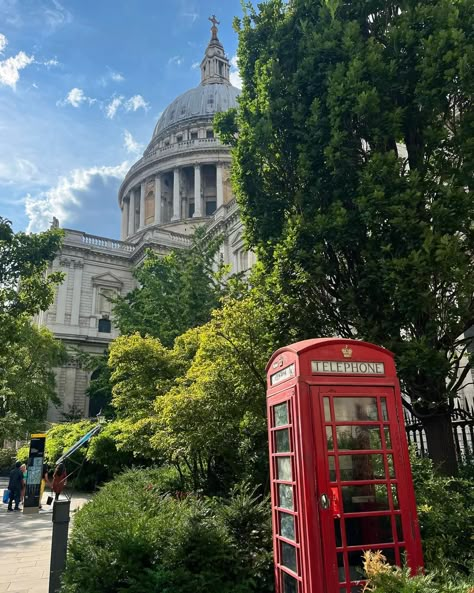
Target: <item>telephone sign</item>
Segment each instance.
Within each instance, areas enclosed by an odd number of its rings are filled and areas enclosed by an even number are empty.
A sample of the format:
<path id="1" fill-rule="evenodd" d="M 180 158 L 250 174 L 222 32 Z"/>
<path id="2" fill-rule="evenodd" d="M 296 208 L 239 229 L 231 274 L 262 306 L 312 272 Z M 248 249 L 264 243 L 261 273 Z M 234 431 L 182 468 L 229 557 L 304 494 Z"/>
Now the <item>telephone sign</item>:
<path id="1" fill-rule="evenodd" d="M 380 550 L 391 564 L 402 565 L 405 554 L 413 573 L 423 566 L 421 546 L 399 385 L 392 353 L 375 345 L 354 340 L 317 339 L 303 341 L 278 350 L 272 357 L 267 367 L 268 384 L 267 399 L 276 593 L 358 593 L 363 591 L 365 583 L 362 571 L 363 553 L 367 550 Z"/>

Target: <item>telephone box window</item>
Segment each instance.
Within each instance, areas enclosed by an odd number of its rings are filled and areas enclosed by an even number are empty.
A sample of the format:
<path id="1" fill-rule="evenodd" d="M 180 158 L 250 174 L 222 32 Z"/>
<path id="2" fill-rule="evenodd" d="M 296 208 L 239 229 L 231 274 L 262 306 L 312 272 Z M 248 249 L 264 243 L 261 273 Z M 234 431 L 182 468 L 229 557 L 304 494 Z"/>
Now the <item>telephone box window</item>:
<path id="1" fill-rule="evenodd" d="M 285 457 L 277 457 L 277 479 L 284 481 L 292 481 L 292 476 L 291 457 Z"/>
<path id="2" fill-rule="evenodd" d="M 339 457 L 340 475 L 342 481 L 357 481 L 364 480 L 385 479 L 385 469 L 383 455 L 378 454 L 372 455 L 343 455 Z"/>
<path id="3" fill-rule="evenodd" d="M 395 478 L 395 471 L 393 461 L 393 456 L 390 454 L 388 454 L 387 457 L 387 461 L 389 474 L 390 478 Z"/>
<path id="4" fill-rule="evenodd" d="M 339 582 L 341 583 L 345 582 L 346 578 L 345 577 L 344 556 L 342 553 L 338 553 L 337 556 L 338 570 Z M 346 589 L 344 587 L 343 591 L 346 593 Z"/>
<path id="5" fill-rule="evenodd" d="M 298 582 L 295 578 L 288 574 L 284 572 L 282 572 L 283 578 L 283 593 L 298 593 Z"/>
<path id="6" fill-rule="evenodd" d="M 381 402 L 382 418 L 383 421 L 388 421 L 388 414 L 387 409 L 386 398 L 381 398 Z"/>
<path id="7" fill-rule="evenodd" d="M 281 430 L 275 431 L 276 448 L 276 453 L 281 453 L 290 452 L 290 448 L 289 429 L 285 429 Z"/>
<path id="8" fill-rule="evenodd" d="M 371 517 L 369 524 L 365 518 L 346 518 L 345 522 L 347 545 L 352 546 L 385 543 L 392 543 L 394 540 L 392 531 L 391 516 L 387 515 L 379 516 Z"/>
<path id="9" fill-rule="evenodd" d="M 111 331 L 111 321 L 108 319 L 99 319 L 98 326 L 98 332 L 105 333 L 110 333 Z"/>
<path id="10" fill-rule="evenodd" d="M 293 495 L 293 490 L 292 486 L 284 484 L 278 484 L 279 498 L 279 505 L 281 508 L 285 508 L 289 510 L 294 510 Z"/>
<path id="11" fill-rule="evenodd" d="M 399 542 L 403 542 L 404 541 L 402 525 L 401 518 L 400 514 L 395 516 L 397 534 L 397 538 Z"/>
<path id="12" fill-rule="evenodd" d="M 370 397 L 333 397 L 335 420 L 338 421 L 369 421 L 378 420 L 377 399 Z"/>
<path id="13" fill-rule="evenodd" d="M 353 486 L 344 486 L 341 488 L 342 492 L 343 508 L 345 513 L 369 512 L 374 511 L 384 511 L 390 509 L 388 498 L 387 486 L 383 484 L 376 485 L 370 484 L 369 485 Z"/>
<path id="14" fill-rule="evenodd" d="M 285 403 L 279 404 L 274 406 L 274 426 L 277 427 L 287 425 L 289 424 L 288 406 L 286 401 Z"/>
<path id="15" fill-rule="evenodd" d="M 336 432 L 337 444 L 339 450 L 366 450 L 381 449 L 382 447 L 381 435 L 379 425 L 369 426 L 371 425 L 353 425 L 351 426 L 338 426 L 335 428 Z M 332 429 L 327 426 L 327 432 L 329 433 Z M 333 447 L 329 447 L 329 439 L 328 441 L 328 448 L 332 449 Z"/>
<path id="16" fill-rule="evenodd" d="M 398 499 L 397 486 L 393 484 L 392 483 L 391 488 L 393 504 L 393 508 L 395 509 L 399 509 L 399 503 Z"/>
<path id="17" fill-rule="evenodd" d="M 331 421 L 331 414 L 329 398 L 325 397 L 323 401 L 324 405 L 324 413 L 325 419 L 328 423 L 329 422 Z"/>
<path id="18" fill-rule="evenodd" d="M 281 564 L 292 571 L 296 573 L 297 571 L 296 551 L 295 547 L 285 542 L 281 541 Z"/>
<path id="19" fill-rule="evenodd" d="M 280 535 L 285 538 L 291 540 L 295 541 L 295 533 L 294 516 L 284 512 L 279 511 L 280 523 Z"/>

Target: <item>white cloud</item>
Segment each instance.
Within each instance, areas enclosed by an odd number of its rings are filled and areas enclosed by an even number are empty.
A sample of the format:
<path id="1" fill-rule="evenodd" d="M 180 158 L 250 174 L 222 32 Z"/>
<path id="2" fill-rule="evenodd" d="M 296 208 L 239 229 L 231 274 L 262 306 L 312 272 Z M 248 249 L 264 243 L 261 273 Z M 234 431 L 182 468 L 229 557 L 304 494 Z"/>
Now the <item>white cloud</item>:
<path id="1" fill-rule="evenodd" d="M 143 150 L 143 145 L 136 141 L 133 136 L 128 130 L 124 130 L 124 146 L 129 153 L 136 155 L 140 154 Z"/>
<path id="2" fill-rule="evenodd" d="M 8 43 L 8 41 L 5 35 L 0 33 L 0 53 L 2 53 L 6 47 Z"/>
<path id="3" fill-rule="evenodd" d="M 35 62 L 37 63 L 46 66 L 47 68 L 59 66 L 60 62 L 55 58 L 40 62 Z"/>
<path id="4" fill-rule="evenodd" d="M 72 16 L 70 12 L 57 0 L 52 0 L 51 6 L 42 7 L 42 13 L 45 20 L 50 29 L 54 31 L 55 29 L 71 22 L 72 20 Z"/>
<path id="5" fill-rule="evenodd" d="M 65 99 L 61 100 L 56 103 L 59 106 L 64 106 L 69 104 L 75 108 L 78 108 L 81 104 L 86 103 L 90 105 L 95 104 L 96 100 L 85 95 L 84 91 L 79 88 L 75 87 L 71 89 Z"/>
<path id="6" fill-rule="evenodd" d="M 199 69 L 200 67 L 200 63 L 198 62 L 194 62 L 191 67 L 193 69 Z"/>
<path id="7" fill-rule="evenodd" d="M 48 228 L 53 216 L 59 219 L 61 226 L 65 227 L 72 223 L 82 223 L 81 216 L 87 220 L 95 218 L 95 210 L 103 211 L 107 205 L 106 198 L 108 193 L 114 196 L 119 183 L 125 175 L 129 167 L 129 162 L 125 162 L 116 166 L 98 166 L 85 169 L 75 169 L 66 176 L 60 177 L 56 185 L 48 190 L 35 196 L 27 195 L 25 199 L 25 209 L 29 222 L 27 232 L 38 232 Z M 117 200 L 113 199 L 109 203 L 112 213 L 115 214 Z"/>
<path id="8" fill-rule="evenodd" d="M 120 83 L 125 81 L 125 76 L 120 72 L 113 70 L 107 66 L 107 73 L 102 76 L 99 80 L 100 86 L 106 87 L 111 81 Z"/>
<path id="9" fill-rule="evenodd" d="M 113 81 L 118 82 L 122 82 L 126 79 L 125 78 L 121 73 L 112 71 L 110 73 L 110 77 Z"/>
<path id="10" fill-rule="evenodd" d="M 106 117 L 110 119 L 114 118 L 117 112 L 117 111 L 122 104 L 123 100 L 123 97 L 119 96 L 120 97 L 114 97 L 111 101 L 106 107 Z"/>
<path id="11" fill-rule="evenodd" d="M 230 66 L 231 64 L 230 73 L 230 81 L 232 85 L 240 89 L 242 88 L 242 79 L 240 75 L 237 58 L 238 57 L 234 55 L 230 60 Z"/>
<path id="12" fill-rule="evenodd" d="M 17 55 L 6 59 L 0 62 L 0 84 L 12 87 L 10 88 L 15 89 L 20 76 L 19 72 L 30 64 L 34 62 L 34 56 L 30 56 L 21 50 Z"/>
<path id="13" fill-rule="evenodd" d="M 41 182 L 41 176 L 37 166 L 32 162 L 25 158 L 9 158 L 5 156 L 0 162 L 0 185 L 21 185 Z"/>
<path id="14" fill-rule="evenodd" d="M 124 103 L 124 108 L 125 106 L 126 111 L 136 111 L 141 108 L 148 112 L 149 105 L 144 99 L 141 95 L 138 94 L 133 96 Z"/>
<path id="15" fill-rule="evenodd" d="M 181 57 L 183 56 L 175 55 L 168 60 L 168 64 L 171 65 L 181 65 L 183 62 L 183 58 Z"/>

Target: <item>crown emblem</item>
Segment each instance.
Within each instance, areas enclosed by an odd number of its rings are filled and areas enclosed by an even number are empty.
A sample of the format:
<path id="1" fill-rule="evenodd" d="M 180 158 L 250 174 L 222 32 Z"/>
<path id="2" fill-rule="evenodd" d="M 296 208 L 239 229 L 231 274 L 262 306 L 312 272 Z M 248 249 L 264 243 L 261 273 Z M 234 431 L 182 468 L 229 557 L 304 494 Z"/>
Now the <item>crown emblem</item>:
<path id="1" fill-rule="evenodd" d="M 275 368 L 282 367 L 284 363 L 283 355 L 280 355 L 274 362 L 272 365 L 272 368 Z"/>
<path id="2" fill-rule="evenodd" d="M 351 358 L 352 356 L 352 349 L 347 345 L 345 345 L 342 349 L 342 353 L 345 359 L 346 358 Z"/>

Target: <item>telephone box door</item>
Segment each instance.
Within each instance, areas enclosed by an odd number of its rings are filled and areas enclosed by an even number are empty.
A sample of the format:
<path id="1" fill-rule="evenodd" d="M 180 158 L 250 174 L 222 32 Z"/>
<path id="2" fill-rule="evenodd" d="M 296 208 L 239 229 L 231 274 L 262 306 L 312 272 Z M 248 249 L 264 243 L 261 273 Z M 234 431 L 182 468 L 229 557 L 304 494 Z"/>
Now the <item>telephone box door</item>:
<path id="1" fill-rule="evenodd" d="M 391 564 L 403 565 L 403 553 L 415 554 L 412 510 L 399 502 L 408 498 L 403 491 L 405 486 L 402 476 L 406 475 L 401 452 L 401 427 L 396 408 L 394 390 L 386 387 L 329 386 L 325 387 L 311 387 L 313 404 L 315 449 L 323 454 L 317 459 L 318 509 L 324 541 L 324 564 L 326 593 L 360 593 L 364 586 L 362 567 L 363 553 L 367 550 L 380 550 Z"/>

